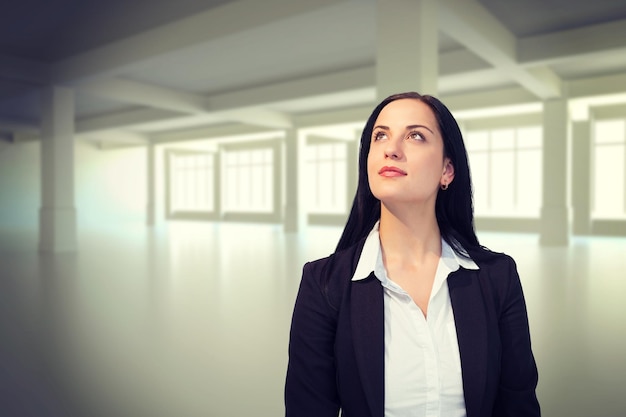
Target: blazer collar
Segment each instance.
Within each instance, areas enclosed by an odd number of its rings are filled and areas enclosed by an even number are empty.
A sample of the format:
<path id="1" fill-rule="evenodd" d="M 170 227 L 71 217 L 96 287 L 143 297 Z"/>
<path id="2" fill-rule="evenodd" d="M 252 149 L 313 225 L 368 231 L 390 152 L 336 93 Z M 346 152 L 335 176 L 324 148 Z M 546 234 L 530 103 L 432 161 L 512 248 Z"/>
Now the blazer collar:
<path id="1" fill-rule="evenodd" d="M 356 362 L 360 380 L 372 417 L 384 417 L 384 318 L 383 287 L 372 271 L 366 278 L 353 282 L 351 286 L 351 323 Z"/>
<path id="2" fill-rule="evenodd" d="M 485 310 L 481 306 L 482 293 L 479 283 L 479 271 L 461 268 L 449 276 L 448 283 L 457 332 L 461 360 L 463 384 L 467 416 L 471 417 L 480 416 L 486 385 L 486 373 L 488 366 L 488 320 Z M 366 278 L 353 281 L 351 288 L 351 322 L 356 361 L 360 380 L 373 417 L 383 417 L 384 413 L 384 314 L 383 287 L 372 271 Z"/>
<path id="3" fill-rule="evenodd" d="M 379 221 L 377 221 L 365 240 L 357 265 L 352 277 L 352 281 L 355 281 L 367 278 L 372 271 L 379 280 L 383 281 L 386 276 L 382 259 L 382 254 L 379 233 Z M 447 242 L 442 237 L 441 242 L 442 251 L 441 259 L 446 266 L 450 271 L 455 271 L 462 267 L 466 269 L 479 269 L 478 265 L 470 258 L 457 254 Z"/>
<path id="4" fill-rule="evenodd" d="M 380 252 L 380 246 L 377 224 L 366 239 L 352 277 L 351 294 L 351 322 L 356 361 L 360 379 L 372 417 L 384 417 L 384 300 L 383 287 L 374 272 L 376 268 L 376 259 Z M 487 319 L 485 311 L 478 303 L 482 298 L 482 293 L 479 283 L 479 267 L 470 259 L 461 257 L 452 251 L 458 269 L 448 276 L 448 283 L 457 332 L 461 361 L 464 392 L 467 416 L 472 417 L 480 415 L 486 383 L 487 353 Z"/>
<path id="5" fill-rule="evenodd" d="M 467 417 L 480 416 L 485 392 L 489 356 L 488 341 L 488 319 L 484 304 L 482 291 L 480 283 L 480 271 L 474 271 L 461 268 L 448 276 L 448 284 L 455 322 L 459 347 L 462 371 L 462 377 Z"/>
<path id="6" fill-rule="evenodd" d="M 352 277 L 352 281 L 355 281 L 368 278 L 372 272 L 375 272 L 377 261 L 381 255 L 381 251 L 378 228 L 380 222 L 377 222 L 366 238 L 358 260 L 357 266 Z"/>

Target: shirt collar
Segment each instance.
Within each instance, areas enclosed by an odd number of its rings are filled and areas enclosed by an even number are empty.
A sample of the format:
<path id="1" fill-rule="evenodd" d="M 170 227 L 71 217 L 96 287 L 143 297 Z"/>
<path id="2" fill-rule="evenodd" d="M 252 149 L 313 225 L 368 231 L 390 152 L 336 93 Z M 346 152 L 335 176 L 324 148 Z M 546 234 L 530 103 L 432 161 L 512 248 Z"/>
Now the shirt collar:
<path id="1" fill-rule="evenodd" d="M 352 281 L 362 280 L 368 277 L 373 271 L 379 279 L 386 277 L 382 260 L 382 253 L 379 235 L 379 222 L 376 223 L 368 235 L 365 242 L 355 271 L 352 277 Z M 479 269 L 478 265 L 469 257 L 466 257 L 455 252 L 449 244 L 443 238 L 441 239 L 442 249 L 441 261 L 443 261 L 450 271 L 455 271 L 462 267 L 466 269 Z"/>

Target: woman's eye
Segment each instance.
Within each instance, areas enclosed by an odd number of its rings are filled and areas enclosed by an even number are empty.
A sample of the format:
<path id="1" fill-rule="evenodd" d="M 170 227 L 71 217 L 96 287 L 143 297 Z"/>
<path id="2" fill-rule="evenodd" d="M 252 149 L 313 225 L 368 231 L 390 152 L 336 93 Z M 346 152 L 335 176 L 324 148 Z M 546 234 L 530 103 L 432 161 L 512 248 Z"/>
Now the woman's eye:
<path id="1" fill-rule="evenodd" d="M 374 135 L 374 140 L 376 141 L 381 140 L 386 138 L 386 133 L 382 132 L 376 132 Z"/>
<path id="2" fill-rule="evenodd" d="M 409 138 L 415 140 L 424 140 L 424 137 L 418 132 L 412 132 L 409 134 Z"/>

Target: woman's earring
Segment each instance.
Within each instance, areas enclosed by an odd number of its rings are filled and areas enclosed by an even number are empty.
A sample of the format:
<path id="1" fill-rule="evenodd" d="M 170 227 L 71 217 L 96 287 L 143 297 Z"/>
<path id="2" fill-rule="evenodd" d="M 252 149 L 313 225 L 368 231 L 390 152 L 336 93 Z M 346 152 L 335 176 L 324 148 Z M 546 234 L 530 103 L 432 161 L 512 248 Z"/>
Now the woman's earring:
<path id="1" fill-rule="evenodd" d="M 446 191 L 448 189 L 449 185 L 450 184 L 444 183 L 440 186 L 441 190 Z"/>

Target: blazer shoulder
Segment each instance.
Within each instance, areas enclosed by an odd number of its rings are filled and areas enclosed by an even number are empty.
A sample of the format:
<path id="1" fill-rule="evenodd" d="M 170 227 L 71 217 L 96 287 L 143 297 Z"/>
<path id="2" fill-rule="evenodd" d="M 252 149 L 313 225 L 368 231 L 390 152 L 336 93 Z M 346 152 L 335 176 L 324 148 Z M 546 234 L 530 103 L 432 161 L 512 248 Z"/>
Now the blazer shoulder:
<path id="1" fill-rule="evenodd" d="M 329 256 L 312 261 L 306 263 L 303 268 L 303 280 L 313 280 L 326 296 L 329 303 L 333 306 L 338 306 L 345 291 L 353 275 L 364 245 L 365 239 L 363 239 L 354 245 L 339 252 L 335 252 Z"/>
<path id="2" fill-rule="evenodd" d="M 521 282 L 515 260 L 510 256 L 504 253 L 493 252 L 489 252 L 484 258 L 476 262 L 479 267 L 479 282 L 484 294 L 488 299 L 492 299 L 499 312 L 512 300 L 523 299 L 523 294 Z"/>
<path id="3" fill-rule="evenodd" d="M 509 255 L 505 253 L 500 252 L 496 252 L 489 250 L 485 250 L 475 261 L 481 270 L 483 269 L 488 271 L 503 272 L 512 270 L 516 270 L 517 266 L 515 260 Z"/>

